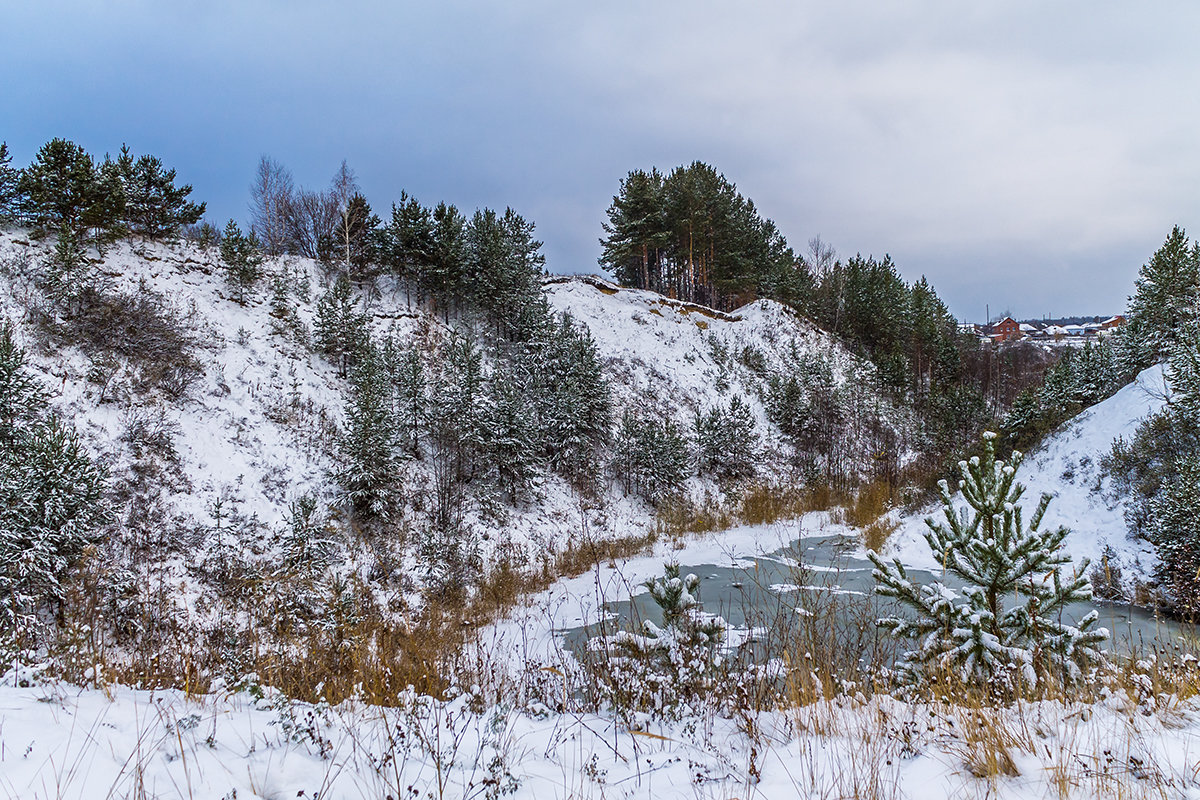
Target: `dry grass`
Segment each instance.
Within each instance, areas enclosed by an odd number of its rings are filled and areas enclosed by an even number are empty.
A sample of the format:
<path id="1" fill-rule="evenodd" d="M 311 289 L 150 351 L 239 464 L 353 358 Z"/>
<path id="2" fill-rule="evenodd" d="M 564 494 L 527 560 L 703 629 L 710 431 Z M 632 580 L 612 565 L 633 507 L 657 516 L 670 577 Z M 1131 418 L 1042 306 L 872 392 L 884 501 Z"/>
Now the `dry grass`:
<path id="1" fill-rule="evenodd" d="M 795 518 L 810 512 L 828 510 L 838 499 L 832 489 L 826 486 L 804 487 L 798 485 L 754 484 L 743 490 L 739 501 L 738 516 L 743 523 L 753 525 L 770 524 L 781 520 Z"/>
<path id="2" fill-rule="evenodd" d="M 655 526 L 658 536 L 676 539 L 686 534 L 707 533 L 727 529 L 735 523 L 733 511 L 709 497 L 702 503 L 697 503 L 685 497 L 679 497 L 662 503 L 658 506 Z"/>
<path id="3" fill-rule="evenodd" d="M 834 519 L 859 530 L 865 547 L 877 551 L 881 551 L 891 534 L 899 527 L 898 523 L 888 517 L 888 512 L 895 506 L 897 498 L 897 489 L 888 481 L 875 481 L 859 488 L 852 498 L 835 511 Z"/>
<path id="4" fill-rule="evenodd" d="M 57 676 L 75 683 L 101 686 L 113 682 L 145 688 L 179 688 L 192 695 L 208 692 L 219 677 L 226 684 L 264 684 L 302 701 L 336 703 L 352 697 L 387 706 L 410 685 L 420 693 L 437 696 L 468 667 L 461 661 L 476 632 L 554 581 L 645 551 L 657 541 L 653 533 L 616 540 L 579 538 L 537 567 L 524 570 L 505 560 L 483 576 L 471 592 L 451 598 L 428 594 L 417 611 L 380 600 L 371 587 L 352 574 L 344 578 L 319 569 L 263 573 L 244 565 L 231 567 L 221 576 L 218 596 L 202 596 L 190 612 L 181 608 L 178 587 L 164 572 L 145 572 L 130 581 L 89 551 L 66 585 L 66 597 L 55 625 L 43 631 Z"/>

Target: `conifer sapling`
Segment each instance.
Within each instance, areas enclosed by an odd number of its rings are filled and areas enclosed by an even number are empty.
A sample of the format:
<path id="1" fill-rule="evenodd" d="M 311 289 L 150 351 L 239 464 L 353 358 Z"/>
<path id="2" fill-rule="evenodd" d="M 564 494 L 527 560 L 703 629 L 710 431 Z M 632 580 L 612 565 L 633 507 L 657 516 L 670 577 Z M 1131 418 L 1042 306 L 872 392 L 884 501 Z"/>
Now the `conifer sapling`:
<path id="1" fill-rule="evenodd" d="M 945 521 L 926 520 L 925 538 L 938 561 L 964 585 L 958 590 L 939 581 L 915 586 L 898 560 L 888 563 L 873 551 L 868 552 L 880 595 L 894 597 L 916 615 L 885 618 L 878 623 L 898 638 L 917 638 L 918 649 L 906 653 L 900 667 L 916 679 L 936 671 L 957 670 L 964 681 L 991 679 L 1012 668 L 1029 686 L 1053 677 L 1067 684 L 1079 682 L 1088 668 L 1103 659 L 1098 646 L 1108 638 L 1108 630 L 1096 626 L 1098 615 L 1094 609 L 1073 626 L 1063 619 L 1066 605 L 1093 597 L 1085 560 L 1065 577 L 1060 568 L 1071 560 L 1061 549 L 1068 528 L 1039 529 L 1051 497 L 1044 494 L 1026 528 L 1019 502 L 1025 488 L 1014 480 L 1023 456 L 1015 451 L 1007 462 L 995 459 L 995 432 L 983 435 L 983 456 L 958 463 L 962 476 L 958 486 L 969 507 L 957 513 L 946 480 L 940 482 Z"/>

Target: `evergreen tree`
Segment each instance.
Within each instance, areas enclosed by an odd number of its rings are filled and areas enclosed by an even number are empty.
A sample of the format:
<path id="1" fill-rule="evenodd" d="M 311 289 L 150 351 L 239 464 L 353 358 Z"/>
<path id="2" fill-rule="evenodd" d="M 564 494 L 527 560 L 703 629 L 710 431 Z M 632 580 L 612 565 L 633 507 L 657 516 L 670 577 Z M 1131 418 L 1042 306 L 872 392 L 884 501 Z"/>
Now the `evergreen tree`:
<path id="1" fill-rule="evenodd" d="M 1144 343 L 1146 348 L 1160 358 L 1166 355 L 1184 325 L 1196 318 L 1200 302 L 1200 242 L 1191 243 L 1183 229 L 1176 225 L 1161 247 L 1141 269 L 1135 284 L 1135 293 L 1129 302 L 1130 334 Z"/>
<path id="2" fill-rule="evenodd" d="M 710 474 L 719 480 L 736 482 L 752 478 L 755 474 L 759 457 L 759 439 L 750 407 L 736 394 L 727 408 L 717 405 L 704 414 L 698 413 L 694 422 L 700 472 Z"/>
<path id="3" fill-rule="evenodd" d="M 541 243 L 532 237 L 534 225 L 509 208 L 502 217 L 490 208 L 476 212 L 466 230 L 466 265 L 471 303 L 494 328 L 498 338 L 513 341 L 527 339 L 533 327 L 545 317 L 538 307 L 544 300 L 541 293 L 540 280 L 545 260 L 540 251 Z"/>
<path id="4" fill-rule="evenodd" d="M 8 390 L 0 394 L 0 640 L 8 639 L 33 623 L 37 609 L 61 600 L 61 581 L 87 545 L 95 541 L 111 516 L 105 497 L 105 473 L 85 452 L 75 431 L 53 415 L 47 419 L 41 417 L 41 393 L 24 367 L 24 352 L 14 343 L 10 324 L 0 326 L 0 389 Z"/>
<path id="5" fill-rule="evenodd" d="M 325 528 L 317 500 L 312 494 L 304 494 L 289 503 L 288 516 L 282 537 L 282 550 L 285 564 L 289 567 L 310 570 L 323 566 L 333 546 L 333 542 L 324 536 Z"/>
<path id="6" fill-rule="evenodd" d="M 495 370 L 489 382 L 487 394 L 483 403 L 484 415 L 482 421 L 484 445 L 497 485 L 515 504 L 522 500 L 532 485 L 538 469 L 537 438 L 538 423 L 528 397 L 530 388 L 521 373 Z"/>
<path id="7" fill-rule="evenodd" d="M 391 413 L 396 422 L 402 446 L 414 457 L 421 457 L 420 441 L 421 433 L 426 423 L 427 409 L 426 387 L 427 381 L 421 353 L 414 347 L 400 347 L 393 334 L 385 343 L 383 350 L 383 358 L 390 376 L 391 390 Z"/>
<path id="8" fill-rule="evenodd" d="M 533 377 L 531 392 L 541 426 L 544 453 L 551 467 L 578 489 L 591 492 L 596 489 L 598 450 L 609 438 L 613 420 L 611 390 L 601 370 L 599 354 L 587 329 L 576 324 L 567 313 L 548 321 L 531 349 L 529 370 Z"/>
<path id="9" fill-rule="evenodd" d="M 435 286 L 431 270 L 434 262 L 435 248 L 434 216 L 431 210 L 423 206 L 414 198 L 402 191 L 400 201 L 392 205 L 390 222 L 380 230 L 377 247 L 381 262 L 392 273 L 403 279 L 410 281 L 423 291 L 439 291 L 441 286 Z"/>
<path id="10" fill-rule="evenodd" d="M 271 294 L 269 304 L 271 316 L 278 320 L 286 320 L 293 316 L 294 310 L 292 303 L 290 283 L 286 269 L 281 267 L 273 272 L 271 276 Z"/>
<path id="11" fill-rule="evenodd" d="M 356 363 L 351 376 L 351 397 L 346 414 L 346 426 L 339 443 L 342 466 L 334 477 L 342 488 L 347 504 L 362 517 L 386 520 L 395 513 L 399 499 L 400 461 L 396 427 L 390 412 L 390 390 L 386 372 L 377 353 L 368 348 Z"/>
<path id="12" fill-rule="evenodd" d="M 5 142 L 0 142 L 0 225 L 6 225 L 11 223 L 16 219 L 19 206 L 20 193 L 19 187 L 21 172 L 11 166 L 11 155 Z"/>
<path id="13" fill-rule="evenodd" d="M 670 716 L 694 712 L 694 705 L 719 689 L 718 670 L 723 661 L 718 648 L 725 638 L 728 625 L 722 617 L 703 614 L 699 599 L 700 580 L 694 573 L 681 576 L 679 565 L 665 564 L 663 576 L 651 579 L 644 584 L 661 612 L 662 625 L 644 619 L 641 632 L 624 631 L 593 639 L 592 650 L 606 650 L 609 656 L 602 690 L 621 700 L 613 705 L 624 708 L 649 709 Z"/>
<path id="14" fill-rule="evenodd" d="M 1153 544 L 1160 561 L 1158 572 L 1168 602 L 1177 612 L 1194 618 L 1200 608 L 1200 532 L 1196 512 L 1200 498 L 1200 322 L 1186 322 L 1175 335 L 1165 372 L 1171 391 L 1167 407 L 1140 423 L 1130 442 L 1119 438 L 1104 463 L 1119 489 L 1127 492 L 1126 517 L 1133 533 L 1138 533 Z"/>
<path id="15" fill-rule="evenodd" d="M 85 293 L 96 288 L 96 273 L 77 234 L 70 227 L 64 227 L 59 233 L 53 250 L 46 260 L 43 271 L 42 284 L 49 298 L 71 315 L 78 313 Z"/>
<path id="16" fill-rule="evenodd" d="M 801 303 L 811 284 L 811 277 L 772 222 L 760 216 L 752 202 L 739 195 L 735 186 L 707 164 L 696 162 L 675 169 L 665 177 L 656 170 L 631 172 L 621 184 L 621 190 L 608 210 L 601 262 L 621 283 L 716 307 L 731 307 L 758 296 L 768 296 L 786 302 Z"/>
<path id="17" fill-rule="evenodd" d="M 9 452 L 16 446 L 17 434 L 35 420 L 44 403 L 44 396 L 26 367 L 25 351 L 16 342 L 12 322 L 6 318 L 0 321 L 0 452 Z"/>
<path id="18" fill-rule="evenodd" d="M 316 349 L 337 365 L 342 376 L 346 375 L 348 369 L 365 350 L 369 343 L 368 320 L 366 314 L 358 311 L 349 280 L 343 275 L 337 279 L 332 287 L 318 300 L 314 331 Z"/>
<path id="19" fill-rule="evenodd" d="M 50 231 L 70 230 L 82 238 L 97 220 L 97 211 L 103 197 L 93 159 L 78 144 L 62 139 L 53 139 L 42 147 L 29 167 L 22 171 L 18 186 L 21 196 L 20 209 L 24 218 L 41 236 Z"/>
<path id="20" fill-rule="evenodd" d="M 613 467 L 626 492 L 639 495 L 653 504 L 658 505 L 679 495 L 690 472 L 691 457 L 687 439 L 677 425 L 669 418 L 657 419 L 632 413 L 626 409 L 619 426 L 614 444 Z"/>
<path id="21" fill-rule="evenodd" d="M 467 557 L 464 540 L 463 514 L 466 498 L 465 486 L 474 479 L 485 447 L 483 409 L 484 376 L 481 356 L 470 338 L 456 332 L 434 362 L 430 384 L 430 398 L 426 420 L 431 445 L 432 501 L 430 553 L 443 555 L 454 564 L 463 565 Z"/>
<path id="22" fill-rule="evenodd" d="M 633 170 L 621 181 L 620 192 L 615 196 L 607 213 L 608 221 L 602 225 L 607 236 L 601 240 L 604 250 L 599 262 L 611 270 L 616 280 L 623 285 L 652 289 L 663 285 L 662 266 L 662 254 L 668 243 L 667 225 L 661 196 L 664 177 L 655 168 L 649 172 Z"/>
<path id="23" fill-rule="evenodd" d="M 134 162 L 130 156 L 127 147 L 123 147 L 122 156 L 118 163 L 125 194 L 125 216 L 130 232 L 146 239 L 156 240 L 175 237 L 183 227 L 194 224 L 200 220 L 206 207 L 205 203 L 195 204 L 186 200 L 192 191 L 191 185 L 175 186 L 176 169 L 166 169 L 158 157 L 143 154 Z"/>
<path id="24" fill-rule="evenodd" d="M 235 221 L 230 219 L 223 232 L 220 247 L 220 253 L 228 281 L 237 290 L 237 303 L 245 305 L 247 290 L 252 288 L 261 276 L 263 259 L 260 251 L 258 242 L 254 234 L 244 235 Z"/>
<path id="25" fill-rule="evenodd" d="M 1172 414 L 1180 418 L 1193 428 L 1200 428 L 1200 321 L 1186 325 L 1178 336 L 1170 351 L 1165 370 L 1165 376 L 1171 389 L 1170 406 Z"/>
<path id="26" fill-rule="evenodd" d="M 474 477 L 484 445 L 483 395 L 485 390 L 482 356 L 472 340 L 467 336 L 455 332 L 445 350 L 434 381 L 429 421 L 432 437 L 440 454 L 449 457 L 455 481 L 468 481 Z"/>
<path id="27" fill-rule="evenodd" d="M 441 203 L 433 210 L 433 254 L 429 270 L 428 284 L 431 291 L 440 298 L 444 315 L 448 315 L 453 301 L 460 297 L 466 292 L 467 237 L 467 219 L 452 205 Z"/>
<path id="28" fill-rule="evenodd" d="M 1071 560 L 1061 549 L 1068 529 L 1038 530 L 1051 497 L 1044 494 L 1026 529 L 1019 503 L 1025 488 L 1014 480 L 1022 455 L 1015 451 L 1007 463 L 995 459 L 995 433 L 983 435 L 983 456 L 961 462 L 959 488 L 971 511 L 957 512 L 946 481 L 940 481 L 945 521 L 926 520 L 925 538 L 936 560 L 965 584 L 960 592 L 939 582 L 923 586 L 914 586 L 898 559 L 889 564 L 870 550 L 879 594 L 896 598 L 916 616 L 883 618 L 879 624 L 898 638 L 915 637 L 920 647 L 906 654 L 902 665 L 918 678 L 939 671 L 957 671 L 964 681 L 989 680 L 1012 668 L 1017 679 L 1031 685 L 1049 679 L 1073 685 L 1084 677 L 1084 670 L 1102 660 L 1097 647 L 1108 638 L 1108 630 L 1095 627 L 1099 615 L 1093 610 L 1075 626 L 1063 622 L 1061 613 L 1067 604 L 1092 598 L 1086 560 L 1065 577 L 1060 568 Z M 1009 598 L 1017 601 L 1009 608 L 1005 604 Z"/>
<path id="29" fill-rule="evenodd" d="M 1161 489 L 1150 501 L 1150 523 L 1147 528 L 1146 537 L 1154 546 L 1160 561 L 1158 572 L 1170 594 L 1171 602 L 1177 613 L 1193 621 L 1200 615 L 1200 551 L 1200 466 L 1200 454 L 1192 452 L 1180 459 L 1172 475 L 1168 477 Z"/>
<path id="30" fill-rule="evenodd" d="M 89 215 L 89 225 L 92 229 L 94 238 L 99 248 L 128 234 L 130 230 L 127 215 L 128 195 L 126 181 L 122 172 L 123 163 L 120 159 L 114 162 L 106 155 L 104 160 L 97 169 L 97 200 Z M 123 147 L 122 156 L 128 157 L 127 149 Z"/>

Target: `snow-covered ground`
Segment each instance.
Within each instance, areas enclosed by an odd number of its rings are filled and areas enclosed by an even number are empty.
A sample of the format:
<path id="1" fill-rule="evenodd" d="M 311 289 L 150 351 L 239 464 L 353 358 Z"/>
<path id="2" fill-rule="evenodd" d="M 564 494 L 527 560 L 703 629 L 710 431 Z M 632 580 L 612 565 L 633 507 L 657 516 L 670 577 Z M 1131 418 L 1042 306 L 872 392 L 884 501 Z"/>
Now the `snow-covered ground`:
<path id="1" fill-rule="evenodd" d="M 1106 547 L 1111 549 L 1126 578 L 1146 577 L 1157 561 L 1149 543 L 1131 538 L 1126 524 L 1124 499 L 1113 492 L 1110 480 L 1102 474 L 1100 463 L 1118 436 L 1129 438 L 1143 419 L 1162 408 L 1168 395 L 1161 364 L 1148 368 L 1110 398 L 1082 412 L 1025 457 L 1016 479 L 1027 487 L 1022 503 L 1030 512 L 1044 492 L 1052 496 L 1042 527 L 1067 526 L 1070 530 L 1064 546 L 1076 561 L 1086 558 L 1099 564 Z M 888 541 L 887 554 L 913 566 L 929 569 L 939 568 L 923 537 L 926 516 L 941 516 L 940 502 L 917 513 L 899 518 L 900 526 Z"/>
<path id="2" fill-rule="evenodd" d="M 126 798 L 213 800 L 293 798 L 639 798 L 912 798 L 916 800 L 943 798 L 1200 797 L 1200 708 L 1195 701 L 1129 697 L 1120 692 L 1095 705 L 1043 702 L 987 711 L 903 703 L 886 696 L 820 702 L 790 711 L 757 714 L 751 734 L 743 721 L 708 715 L 669 724 L 643 721 L 632 726 L 604 713 L 550 711 L 543 705 L 481 704 L 470 691 L 443 703 L 405 695 L 390 709 L 350 702 L 332 708 L 291 703 L 271 695 L 220 692 L 190 699 L 177 691 L 139 691 L 117 686 L 101 690 L 50 684 L 14 689 L 11 674 L 0 691 L 0 797 L 27 800 Z"/>

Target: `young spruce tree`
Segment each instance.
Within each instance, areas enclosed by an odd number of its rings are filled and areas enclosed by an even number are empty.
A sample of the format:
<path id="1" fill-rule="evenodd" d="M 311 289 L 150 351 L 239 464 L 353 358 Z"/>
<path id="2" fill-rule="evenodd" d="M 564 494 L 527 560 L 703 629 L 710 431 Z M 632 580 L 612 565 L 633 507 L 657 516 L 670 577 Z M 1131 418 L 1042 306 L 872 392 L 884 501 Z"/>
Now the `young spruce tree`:
<path id="1" fill-rule="evenodd" d="M 262 270 L 262 258 L 257 240 L 254 234 L 244 235 L 235 221 L 230 219 L 226 226 L 221 240 L 220 249 L 221 260 L 226 270 L 228 282 L 237 290 L 237 302 L 241 305 L 245 304 L 247 290 L 252 288 L 261 276 Z"/>
<path id="2" fill-rule="evenodd" d="M 946 480 L 940 482 L 945 521 L 926 520 L 926 540 L 938 562 L 965 585 L 959 591 L 940 582 L 915 586 L 898 560 L 890 564 L 869 550 L 879 594 L 897 598 L 914 616 L 894 616 L 878 622 L 896 637 L 916 637 L 919 649 L 906 653 L 901 667 L 916 679 L 943 671 L 957 671 L 964 681 L 988 680 L 1013 670 L 1017 680 L 1031 686 L 1048 679 L 1072 685 L 1082 679 L 1087 669 L 1103 658 L 1097 647 L 1109 637 L 1107 629 L 1095 627 L 1099 616 L 1094 610 L 1073 626 L 1064 621 L 1061 613 L 1067 604 L 1092 598 L 1086 559 L 1066 577 L 1059 569 L 1071 560 L 1061 549 L 1068 528 L 1039 529 L 1051 497 L 1044 494 L 1026 528 L 1019 502 L 1025 488 L 1014 480 L 1022 455 L 1015 451 L 1007 463 L 995 459 L 995 432 L 983 435 L 983 456 L 958 463 L 962 474 L 959 487 L 971 511 L 956 511 Z"/>

